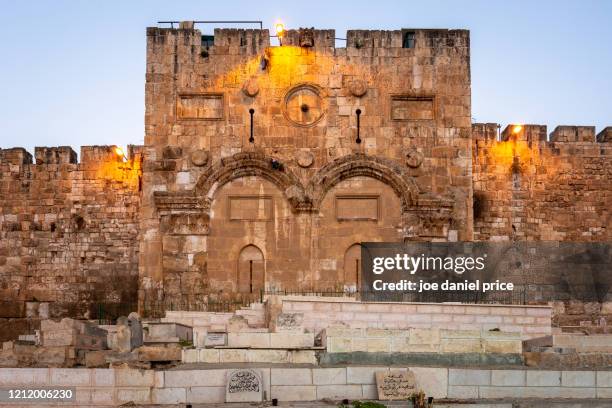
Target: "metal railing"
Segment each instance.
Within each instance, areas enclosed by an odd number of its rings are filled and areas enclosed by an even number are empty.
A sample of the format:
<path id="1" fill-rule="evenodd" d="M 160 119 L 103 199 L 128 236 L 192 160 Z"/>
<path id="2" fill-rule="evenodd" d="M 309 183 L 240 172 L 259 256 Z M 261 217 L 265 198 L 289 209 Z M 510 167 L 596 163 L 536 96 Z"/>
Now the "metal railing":
<path id="1" fill-rule="evenodd" d="M 263 21 L 257 20 L 219 20 L 211 21 L 198 20 L 192 22 L 195 24 L 259 24 L 260 30 L 263 29 Z M 175 24 L 180 24 L 180 21 L 158 21 L 157 24 L 170 24 L 173 29 Z"/>
<path id="2" fill-rule="evenodd" d="M 552 290 L 546 290 L 542 291 L 542 287 L 533 287 L 529 285 L 515 286 L 514 291 L 501 291 L 484 293 L 477 291 L 412 292 L 379 292 L 354 290 L 335 287 L 327 289 L 316 288 L 302 289 L 285 289 L 259 290 L 252 293 L 233 294 L 231 298 L 225 299 L 219 299 L 210 294 L 187 299 L 171 299 L 155 300 L 145 299 L 140 313 L 143 317 L 154 318 L 164 317 L 166 311 L 188 311 L 231 312 L 248 307 L 254 303 L 262 303 L 268 296 L 341 297 L 352 298 L 359 301 L 374 302 L 453 303 L 478 304 L 501 304 L 510 305 L 545 304 L 550 301 L 567 301 L 574 298 L 570 295 L 566 296 L 560 296 L 558 291 Z M 113 321 L 120 316 L 127 316 L 130 312 L 138 310 L 137 302 L 121 303 L 108 303 L 93 303 L 90 307 L 90 318 L 105 322 Z M 598 301 L 597 294 L 593 293 L 593 301 Z"/>

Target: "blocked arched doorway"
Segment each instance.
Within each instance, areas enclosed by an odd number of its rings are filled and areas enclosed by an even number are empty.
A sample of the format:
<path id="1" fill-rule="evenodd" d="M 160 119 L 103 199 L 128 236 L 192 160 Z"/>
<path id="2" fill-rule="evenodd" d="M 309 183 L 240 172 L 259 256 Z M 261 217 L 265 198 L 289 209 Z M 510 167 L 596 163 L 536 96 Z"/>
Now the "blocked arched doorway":
<path id="1" fill-rule="evenodd" d="M 345 287 L 352 289 L 358 289 L 360 284 L 361 256 L 361 245 L 357 243 L 350 246 L 346 251 L 344 257 L 344 281 Z"/>
<path id="2" fill-rule="evenodd" d="M 238 259 L 237 284 L 239 293 L 256 293 L 265 288 L 265 260 L 262 252 L 256 245 L 248 245 L 241 250 Z"/>

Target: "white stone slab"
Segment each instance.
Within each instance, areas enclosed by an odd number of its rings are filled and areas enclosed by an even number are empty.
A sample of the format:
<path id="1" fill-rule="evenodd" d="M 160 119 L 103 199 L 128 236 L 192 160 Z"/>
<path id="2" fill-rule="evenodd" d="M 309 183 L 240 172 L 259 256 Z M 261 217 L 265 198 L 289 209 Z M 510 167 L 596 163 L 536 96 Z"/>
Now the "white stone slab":
<path id="1" fill-rule="evenodd" d="M 227 375 L 226 394 L 225 399 L 227 403 L 234 402 L 261 402 L 263 399 L 263 383 L 261 375 L 258 371 L 250 369 L 238 369 L 236 370 L 229 370 Z"/>

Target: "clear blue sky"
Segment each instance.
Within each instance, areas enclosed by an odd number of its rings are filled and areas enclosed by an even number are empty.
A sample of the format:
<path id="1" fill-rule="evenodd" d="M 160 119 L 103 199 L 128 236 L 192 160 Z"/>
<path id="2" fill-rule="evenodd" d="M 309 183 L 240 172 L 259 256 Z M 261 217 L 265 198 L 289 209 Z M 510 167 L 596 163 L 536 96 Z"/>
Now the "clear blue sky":
<path id="1" fill-rule="evenodd" d="M 548 124 L 549 132 L 558 124 L 595 125 L 597 133 L 612 120 L 612 1 L 370 1 L 256 1 L 134 1 L 26 1 L 5 1 L 1 3 L 0 39 L 0 148 L 23 146 L 33 153 L 33 146 L 72 145 L 78 153 L 80 145 L 143 143 L 144 122 L 145 28 L 161 20 L 263 20 L 265 27 L 272 28 L 273 22 L 280 17 L 290 29 L 301 26 L 336 29 L 337 37 L 343 37 L 347 29 L 462 28 L 471 30 L 472 62 L 472 106 L 474 121 L 507 123 L 512 122 Z"/>

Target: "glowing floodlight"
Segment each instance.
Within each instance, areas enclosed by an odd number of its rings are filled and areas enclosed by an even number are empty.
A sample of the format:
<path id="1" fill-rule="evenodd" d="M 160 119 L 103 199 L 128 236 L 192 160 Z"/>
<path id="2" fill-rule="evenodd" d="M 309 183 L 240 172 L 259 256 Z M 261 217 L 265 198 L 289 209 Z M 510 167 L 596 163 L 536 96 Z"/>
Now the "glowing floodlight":
<path id="1" fill-rule="evenodd" d="M 114 149 L 115 154 L 121 158 L 122 160 L 126 161 L 128 160 L 125 154 L 123 149 L 120 147 L 116 146 Z"/>
<path id="2" fill-rule="evenodd" d="M 518 134 L 523 128 L 523 126 L 521 125 L 514 125 L 512 131 L 513 134 Z"/>
<path id="3" fill-rule="evenodd" d="M 278 37 L 283 37 L 283 36 L 285 32 L 285 27 L 283 23 L 280 22 L 275 24 L 275 28 L 276 34 Z"/>

